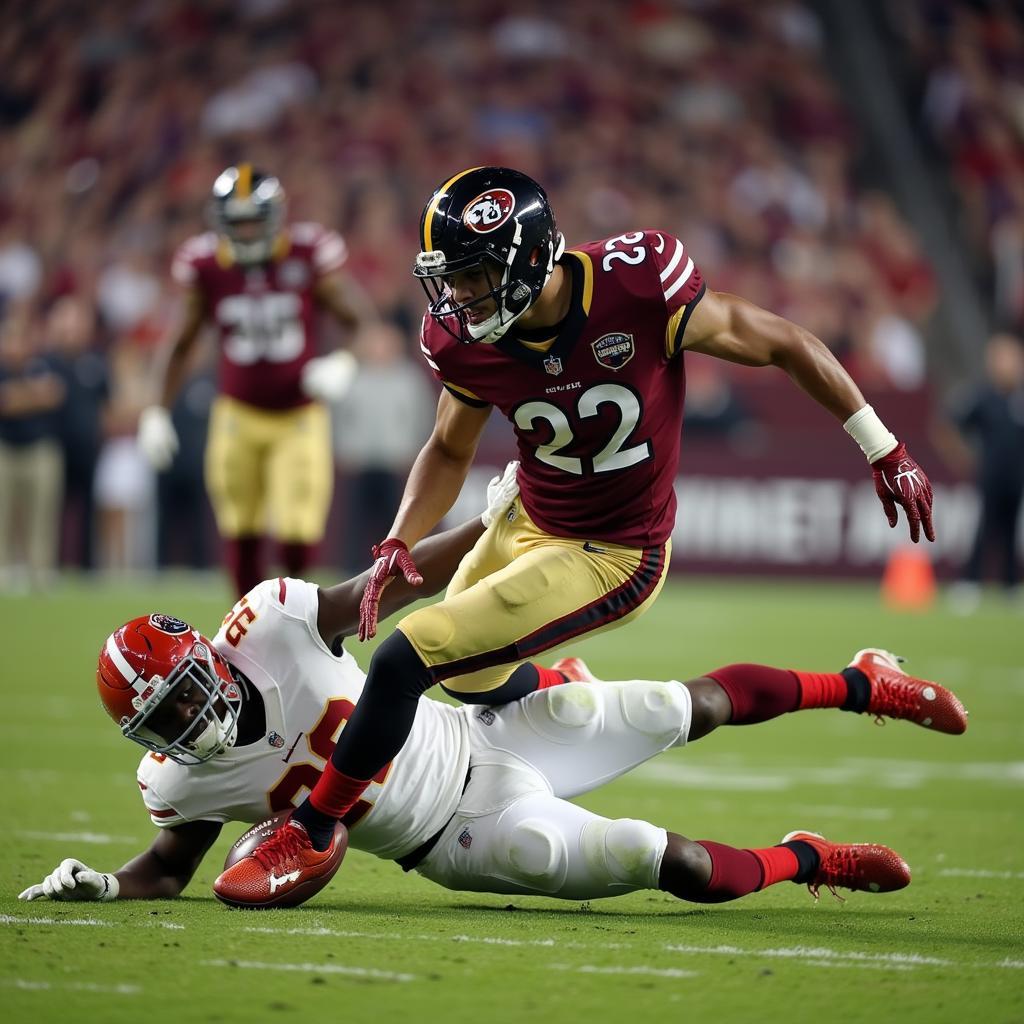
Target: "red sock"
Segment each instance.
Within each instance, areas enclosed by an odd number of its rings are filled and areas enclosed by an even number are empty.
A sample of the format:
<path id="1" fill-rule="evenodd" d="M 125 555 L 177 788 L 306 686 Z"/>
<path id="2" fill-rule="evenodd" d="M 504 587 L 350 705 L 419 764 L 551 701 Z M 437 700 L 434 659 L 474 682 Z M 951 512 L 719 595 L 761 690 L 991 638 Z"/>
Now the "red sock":
<path id="1" fill-rule="evenodd" d="M 787 847 L 775 847 L 764 849 L 740 849 L 711 841 L 697 841 L 709 854 L 712 864 L 712 871 L 704 899 L 689 896 L 699 902 L 719 903 L 735 899 L 779 882 L 795 878 L 799 870 L 799 863 L 795 854 Z"/>
<path id="2" fill-rule="evenodd" d="M 292 542 L 280 542 L 280 555 L 286 571 L 286 575 L 297 578 L 303 578 L 312 561 L 315 550 L 315 545 L 302 542 Z"/>
<path id="3" fill-rule="evenodd" d="M 801 690 L 799 709 L 816 708 L 839 708 L 846 702 L 848 695 L 847 680 L 839 673 L 813 673 L 795 672 Z"/>
<path id="4" fill-rule="evenodd" d="M 534 664 L 538 674 L 537 690 L 542 690 L 551 687 L 561 685 L 568 682 L 568 678 L 561 672 L 553 669 L 544 667 L 538 664 Z"/>
<path id="5" fill-rule="evenodd" d="M 342 818 L 353 806 L 372 780 L 359 780 L 346 775 L 338 771 L 329 760 L 319 779 L 310 793 L 308 800 L 316 811 L 336 819 Z"/>
<path id="6" fill-rule="evenodd" d="M 264 579 L 264 573 L 261 558 L 261 537 L 253 535 L 228 538 L 224 540 L 224 554 L 228 569 L 234 581 L 236 590 L 239 596 L 243 596 Z"/>
<path id="7" fill-rule="evenodd" d="M 736 725 L 760 723 L 798 709 L 801 693 L 801 687 L 796 673 L 760 665 L 748 664 L 735 664 L 708 673 L 726 692 L 732 705 L 732 716 L 729 724 Z"/>

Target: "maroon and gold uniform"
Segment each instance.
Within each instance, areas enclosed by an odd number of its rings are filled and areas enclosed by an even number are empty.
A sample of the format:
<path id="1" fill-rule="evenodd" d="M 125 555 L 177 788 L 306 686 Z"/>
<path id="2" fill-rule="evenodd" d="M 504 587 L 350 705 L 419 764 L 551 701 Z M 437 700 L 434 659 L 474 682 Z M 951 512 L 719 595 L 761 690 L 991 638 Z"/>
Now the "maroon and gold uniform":
<path id="1" fill-rule="evenodd" d="M 519 445 L 521 498 L 507 517 L 493 525 L 463 561 L 442 603 L 409 614 L 399 625 L 436 680 L 454 678 L 453 690 L 479 693 L 501 685 L 516 663 L 582 635 L 622 624 L 642 613 L 658 595 L 667 570 L 676 504 L 674 493 L 685 391 L 682 338 L 690 314 L 704 293 L 704 280 L 680 241 L 664 232 L 639 231 L 581 246 L 564 254 L 561 264 L 572 277 L 571 308 L 552 339 L 509 334 L 490 345 L 460 343 L 428 316 L 420 339 L 425 357 L 444 387 L 459 400 L 478 407 L 497 406 L 513 424 Z"/>
<path id="2" fill-rule="evenodd" d="M 229 246 L 212 231 L 189 239 L 179 248 L 172 265 L 172 275 L 180 285 L 200 290 L 208 316 L 218 327 L 220 339 L 219 386 L 221 393 L 258 408 L 274 410 L 290 409 L 310 402 L 301 389 L 301 368 L 316 355 L 314 286 L 319 278 L 340 268 L 346 260 L 346 245 L 338 234 L 310 222 L 291 225 L 275 245 L 274 260 L 245 267 L 232 260 Z"/>
<path id="3" fill-rule="evenodd" d="M 553 535 L 642 547 L 663 544 L 671 534 L 676 504 L 673 487 L 679 455 L 685 387 L 681 340 L 689 314 L 703 293 L 703 278 L 679 240 L 660 231 L 636 232 L 579 246 L 564 255 L 562 264 L 574 277 L 570 313 L 553 340 L 533 344 L 507 335 L 493 345 L 462 345 L 427 316 L 423 326 L 422 348 L 436 376 L 455 397 L 474 406 L 496 405 L 513 424 L 519 446 L 521 499 L 526 512 L 539 528 Z"/>
<path id="4" fill-rule="evenodd" d="M 320 278 L 339 269 L 346 259 L 346 245 L 338 234 L 313 223 L 290 224 L 275 243 L 272 260 L 244 265 L 233 261 L 229 244 L 211 231 L 183 243 L 172 264 L 172 275 L 181 285 L 199 291 L 206 315 L 219 331 L 219 394 L 212 407 L 206 455 L 206 482 L 221 535 L 230 539 L 267 533 L 285 543 L 313 544 L 322 537 L 331 500 L 333 471 L 328 409 L 302 392 L 302 368 L 317 355 L 315 287 Z"/>

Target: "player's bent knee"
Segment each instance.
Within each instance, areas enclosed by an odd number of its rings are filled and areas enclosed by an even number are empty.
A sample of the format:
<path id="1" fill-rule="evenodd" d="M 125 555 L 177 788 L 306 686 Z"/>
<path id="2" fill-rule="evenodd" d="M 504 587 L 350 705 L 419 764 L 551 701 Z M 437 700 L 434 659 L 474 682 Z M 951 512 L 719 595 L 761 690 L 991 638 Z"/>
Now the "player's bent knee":
<path id="1" fill-rule="evenodd" d="M 574 730 L 598 727 L 600 723 L 602 707 L 592 687 L 585 683 L 569 683 L 556 687 L 552 687 L 545 691 L 548 712 L 553 722 L 562 727 Z"/>
<path id="2" fill-rule="evenodd" d="M 421 609 L 404 618 L 399 624 L 401 630 L 419 650 L 426 654 L 436 655 L 451 644 L 455 635 L 455 624 L 451 616 L 442 604 Z"/>
<path id="3" fill-rule="evenodd" d="M 685 743 L 692 709 L 689 694 L 683 685 L 670 680 L 669 682 L 637 682 L 624 685 L 620 691 L 623 715 L 629 725 L 641 733 L 659 738 L 665 742 Z"/>
<path id="4" fill-rule="evenodd" d="M 598 819 L 587 823 L 581 838 L 582 852 L 594 876 L 607 878 L 609 882 L 623 884 L 639 888 L 657 888 L 660 864 L 667 842 L 667 832 L 649 823 L 634 819 Z"/>
<path id="5" fill-rule="evenodd" d="M 516 824 L 508 838 L 507 856 L 508 866 L 515 879 L 542 892 L 556 892 L 563 887 L 568 871 L 568 852 L 566 842 L 562 834 L 546 820 L 539 818 L 528 818 Z"/>

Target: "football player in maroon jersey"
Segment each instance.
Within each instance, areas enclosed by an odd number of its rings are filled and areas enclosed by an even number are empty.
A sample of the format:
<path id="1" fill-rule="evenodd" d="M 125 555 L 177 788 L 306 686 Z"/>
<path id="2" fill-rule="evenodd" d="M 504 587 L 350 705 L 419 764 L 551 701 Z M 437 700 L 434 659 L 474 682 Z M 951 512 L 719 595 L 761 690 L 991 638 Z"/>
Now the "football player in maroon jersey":
<path id="1" fill-rule="evenodd" d="M 185 290 L 185 313 L 171 341 L 158 403 L 144 410 L 139 422 L 139 445 L 157 471 L 169 467 L 179 444 L 169 411 L 187 372 L 190 355 L 205 323 L 215 323 L 220 337 L 219 393 L 211 412 L 205 469 L 207 486 L 238 594 L 244 594 L 265 576 L 260 550 L 264 533 L 280 543 L 282 561 L 289 575 L 302 575 L 324 530 L 334 482 L 328 411 L 324 403 L 342 397 L 354 372 L 354 361 L 346 351 L 317 356 L 315 321 L 317 308 L 325 309 L 348 331 L 373 317 L 361 291 L 340 270 L 347 256 L 341 236 L 314 223 L 285 224 L 285 196 L 279 181 L 244 164 L 226 169 L 215 181 L 209 211 L 212 230 L 184 242 L 173 260 L 172 275 Z"/>
<path id="2" fill-rule="evenodd" d="M 431 298 L 420 340 L 427 361 L 443 385 L 435 428 L 412 469 L 390 536 L 377 545 L 361 608 L 360 639 L 374 636 L 381 591 L 396 576 L 414 585 L 421 577 L 407 548 L 429 532 L 449 509 L 461 489 L 493 404 L 512 422 L 518 441 L 520 498 L 467 554 L 441 602 L 408 614 L 375 652 L 361 699 L 316 787 L 279 834 L 282 851 L 303 841 L 311 851 L 327 848 L 335 820 L 347 812 L 378 770 L 404 745 L 421 693 L 438 681 L 462 700 L 498 704 L 557 682 L 526 660 L 581 635 L 623 624 L 646 610 L 659 593 L 668 566 L 685 389 L 684 352 L 687 348 L 746 365 L 778 366 L 843 424 L 867 456 L 890 526 L 903 506 L 916 542 L 922 527 L 931 540 L 931 487 L 923 471 L 885 427 L 826 346 L 807 331 L 740 298 L 710 290 L 681 241 L 660 230 L 637 231 L 566 250 L 543 188 L 519 171 L 485 166 L 459 172 L 440 186 L 425 207 L 415 271 Z M 772 684 L 747 701 L 736 689 L 737 715 L 752 721 L 792 701 Z M 868 690 L 859 683 L 839 696 L 854 710 L 865 710 Z"/>

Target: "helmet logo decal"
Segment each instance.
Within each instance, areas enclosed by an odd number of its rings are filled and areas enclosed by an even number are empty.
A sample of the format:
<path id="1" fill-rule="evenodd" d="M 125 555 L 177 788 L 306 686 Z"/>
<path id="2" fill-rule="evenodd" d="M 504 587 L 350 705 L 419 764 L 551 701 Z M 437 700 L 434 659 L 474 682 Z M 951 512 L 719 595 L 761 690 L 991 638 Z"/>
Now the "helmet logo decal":
<path id="1" fill-rule="evenodd" d="M 515 208 L 515 197 L 509 190 L 496 187 L 481 194 L 469 202 L 464 210 L 462 218 L 464 225 L 475 233 L 484 234 L 494 231 L 506 222 Z"/>
<path id="2" fill-rule="evenodd" d="M 171 616 L 160 614 L 153 614 L 149 616 L 149 624 L 163 632 L 172 635 L 176 635 L 188 632 L 190 628 L 187 623 L 177 618 Z"/>

